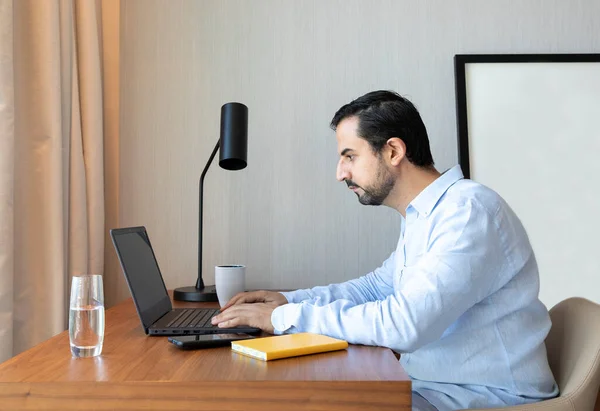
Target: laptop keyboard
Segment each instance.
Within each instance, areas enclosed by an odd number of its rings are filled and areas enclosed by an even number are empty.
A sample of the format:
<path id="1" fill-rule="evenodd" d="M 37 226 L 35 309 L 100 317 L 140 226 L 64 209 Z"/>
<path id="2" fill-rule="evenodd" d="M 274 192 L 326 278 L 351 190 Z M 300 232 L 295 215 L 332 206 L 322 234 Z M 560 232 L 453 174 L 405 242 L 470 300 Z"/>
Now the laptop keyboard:
<path id="1" fill-rule="evenodd" d="M 174 319 L 167 324 L 166 328 L 216 328 L 216 326 L 211 324 L 211 318 L 220 312 L 218 309 L 205 309 L 201 310 L 193 309 L 183 309 Z"/>

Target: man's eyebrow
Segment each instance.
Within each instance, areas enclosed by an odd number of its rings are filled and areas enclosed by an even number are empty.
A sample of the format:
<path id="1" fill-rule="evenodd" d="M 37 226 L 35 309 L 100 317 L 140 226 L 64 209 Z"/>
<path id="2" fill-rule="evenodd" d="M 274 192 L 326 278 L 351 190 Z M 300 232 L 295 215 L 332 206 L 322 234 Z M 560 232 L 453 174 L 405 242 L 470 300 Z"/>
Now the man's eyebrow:
<path id="1" fill-rule="evenodd" d="M 350 148 L 346 148 L 339 154 L 342 156 L 346 155 L 349 152 L 354 151 L 354 150 Z"/>

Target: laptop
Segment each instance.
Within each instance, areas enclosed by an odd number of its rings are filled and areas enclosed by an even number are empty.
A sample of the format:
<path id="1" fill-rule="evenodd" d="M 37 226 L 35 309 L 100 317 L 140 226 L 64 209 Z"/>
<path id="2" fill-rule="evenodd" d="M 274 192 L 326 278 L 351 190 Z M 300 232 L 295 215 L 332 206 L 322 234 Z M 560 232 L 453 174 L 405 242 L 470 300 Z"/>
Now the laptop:
<path id="1" fill-rule="evenodd" d="M 110 234 L 145 333 L 151 335 L 217 334 L 228 333 L 257 333 L 261 329 L 245 326 L 241 326 L 230 328 L 220 328 L 211 324 L 211 318 L 219 313 L 218 309 L 207 308 L 173 309 L 170 298 L 168 294 L 145 227 L 130 227 L 110 230 Z"/>

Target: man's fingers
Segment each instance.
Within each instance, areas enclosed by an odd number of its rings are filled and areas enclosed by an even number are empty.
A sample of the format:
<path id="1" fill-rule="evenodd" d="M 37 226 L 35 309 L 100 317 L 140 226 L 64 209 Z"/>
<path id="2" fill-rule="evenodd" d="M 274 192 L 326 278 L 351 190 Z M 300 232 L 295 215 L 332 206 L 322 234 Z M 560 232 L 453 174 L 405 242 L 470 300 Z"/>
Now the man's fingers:
<path id="1" fill-rule="evenodd" d="M 239 318 L 236 318 L 222 322 L 221 321 L 218 325 L 219 328 L 230 328 L 235 327 L 239 325 L 242 325 Z"/>
<path id="2" fill-rule="evenodd" d="M 217 324 L 219 328 L 226 328 L 235 327 L 239 325 L 247 325 L 248 319 L 247 317 L 242 315 L 245 312 L 239 308 L 243 306 L 238 305 L 233 307 L 226 312 L 222 313 L 215 317 L 211 321 L 213 325 Z"/>
<path id="3" fill-rule="evenodd" d="M 237 294 L 230 299 L 221 310 L 223 311 L 232 306 L 236 304 L 240 304 L 244 302 L 245 302 L 245 293 L 242 292 Z"/>
<path id="4" fill-rule="evenodd" d="M 223 311 L 211 320 L 212 324 L 216 325 L 220 328 L 231 327 L 235 327 L 240 325 L 244 325 L 259 328 L 267 332 L 273 333 L 273 327 L 270 318 L 274 309 L 272 306 L 265 304 L 235 304 L 225 311 Z"/>
<path id="5" fill-rule="evenodd" d="M 220 327 L 226 326 L 251 325 L 247 323 L 248 319 L 249 321 L 248 314 L 249 305 L 244 305 L 236 304 L 225 311 L 212 318 L 211 323 Z"/>
<path id="6" fill-rule="evenodd" d="M 226 304 L 222 309 L 223 310 L 224 310 L 234 305 L 238 305 L 240 304 L 252 302 L 254 301 L 252 295 L 253 293 L 246 292 L 242 292 L 237 294 L 229 300 Z"/>
<path id="7" fill-rule="evenodd" d="M 223 322 L 229 321 L 234 318 L 235 318 L 238 313 L 238 307 L 240 306 L 232 306 L 227 311 L 223 311 L 219 314 L 213 317 L 211 321 L 213 325 L 219 324 Z"/>
<path id="8" fill-rule="evenodd" d="M 245 292 L 239 293 L 232 297 L 221 310 L 223 311 L 229 308 L 234 305 L 237 305 L 247 303 L 264 302 L 264 297 L 263 293 L 259 291 L 254 292 Z"/>

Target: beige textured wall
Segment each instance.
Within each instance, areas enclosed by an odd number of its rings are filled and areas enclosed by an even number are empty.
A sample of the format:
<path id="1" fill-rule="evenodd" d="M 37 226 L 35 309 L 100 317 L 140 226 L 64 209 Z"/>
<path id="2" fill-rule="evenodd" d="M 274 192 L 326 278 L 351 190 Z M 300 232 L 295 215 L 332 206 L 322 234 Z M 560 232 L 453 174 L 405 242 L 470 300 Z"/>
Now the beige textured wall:
<path id="1" fill-rule="evenodd" d="M 351 99 L 374 89 L 393 89 L 410 98 L 420 110 L 428 127 L 438 169 L 443 170 L 457 163 L 454 92 L 453 57 L 456 53 L 600 52 L 600 4 L 597 0 L 411 1 L 304 0 L 300 1 L 250 0 L 170 1 L 128 0 L 121 4 L 121 68 L 119 224 L 147 226 L 168 288 L 194 284 L 196 273 L 197 209 L 197 180 L 218 137 L 220 105 L 230 101 L 241 101 L 249 107 L 249 168 L 239 172 L 227 172 L 214 164 L 206 178 L 205 193 L 204 271 L 207 283 L 213 283 L 214 264 L 241 263 L 248 265 L 248 287 L 302 287 L 346 280 L 372 270 L 395 248 L 400 220 L 391 209 L 361 207 L 352 193 L 335 180 L 336 141 L 327 124 L 336 110 Z"/>

